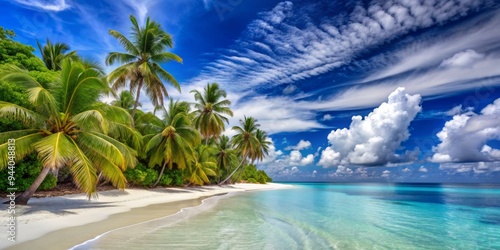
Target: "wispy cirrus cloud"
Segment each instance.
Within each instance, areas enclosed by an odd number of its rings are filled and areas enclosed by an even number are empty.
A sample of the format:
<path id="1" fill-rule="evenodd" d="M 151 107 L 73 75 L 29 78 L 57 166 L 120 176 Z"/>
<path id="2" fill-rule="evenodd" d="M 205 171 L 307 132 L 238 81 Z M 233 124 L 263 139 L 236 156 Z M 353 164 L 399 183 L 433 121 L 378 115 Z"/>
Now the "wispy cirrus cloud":
<path id="1" fill-rule="evenodd" d="M 263 124 L 263 128 L 270 133 L 302 131 L 326 127 L 318 122 L 317 111 L 352 110 L 375 107 L 399 86 L 405 87 L 409 93 L 425 96 L 440 94 L 459 89 L 462 90 L 480 86 L 496 84 L 491 78 L 470 84 L 458 84 L 465 79 L 472 81 L 485 76 L 480 74 L 490 71 L 489 76 L 496 74 L 497 68 L 492 69 L 497 57 L 484 54 L 484 58 L 470 62 L 471 68 L 443 67 L 436 71 L 415 76 L 404 81 L 392 79 L 361 85 L 349 86 L 353 83 L 344 83 L 341 88 L 330 82 L 324 82 L 315 93 L 307 93 L 310 98 L 298 97 L 300 87 L 297 83 L 332 71 L 349 64 L 360 54 L 416 30 L 446 23 L 471 13 L 485 4 L 481 1 L 464 1 L 451 4 L 438 1 L 412 2 L 391 1 L 381 4 L 374 2 L 367 5 L 360 4 L 347 16 L 324 17 L 320 22 L 312 18 L 315 8 L 322 7 L 318 4 L 305 4 L 300 6 L 287 1 L 277 4 L 272 10 L 260 13 L 258 18 L 249 24 L 242 36 L 236 40 L 230 48 L 220 50 L 219 54 L 212 54 L 213 60 L 203 67 L 200 74 L 189 81 L 187 85 L 198 86 L 206 83 L 207 79 L 220 83 L 230 92 L 243 93 L 244 98 L 233 100 L 237 114 L 255 115 Z M 450 43 L 448 53 L 443 53 L 441 58 L 435 61 L 438 65 L 447 59 L 451 60 L 455 54 L 465 50 L 462 45 L 452 45 L 456 42 L 451 40 L 425 41 L 415 47 L 415 55 L 427 47 L 432 41 L 438 49 Z M 260 91 L 258 97 L 253 97 L 256 93 L 251 89 L 278 87 L 285 85 L 280 93 L 288 96 L 267 96 Z M 391 59 L 386 68 L 375 68 L 373 75 L 392 75 L 404 69 L 390 71 L 391 62 L 399 63 L 396 56 L 389 53 Z M 477 30 L 470 29 L 470 38 L 477 36 Z M 482 27 L 486 32 L 491 31 L 489 26 Z M 490 34 L 491 40 L 495 40 L 497 36 Z M 315 100 L 311 98 L 318 95 L 322 97 Z M 478 74 L 475 69 L 484 67 Z M 412 69 L 418 65 L 411 65 L 406 67 Z M 274 117 L 268 117 L 268 114 L 278 114 Z M 372 76 L 371 81 L 381 78 Z M 336 92 L 328 89 L 336 87 Z M 256 102 L 261 107 L 254 107 Z"/>
<path id="2" fill-rule="evenodd" d="M 321 23 L 310 21 L 308 9 L 314 9 L 315 6 L 297 7 L 291 2 L 286 1 L 278 4 L 273 10 L 261 13 L 259 18 L 251 23 L 242 37 L 235 42 L 234 48 L 223 51 L 219 59 L 207 65 L 199 76 L 191 80 L 197 81 L 210 78 L 222 83 L 231 83 L 238 82 L 245 83 L 246 88 L 262 84 L 280 85 L 286 83 L 290 83 L 323 74 L 348 63 L 356 56 L 367 49 L 383 44 L 395 37 L 403 35 L 416 29 L 429 27 L 435 24 L 441 24 L 459 15 L 465 15 L 482 3 L 474 1 L 460 1 L 452 5 L 431 1 L 423 3 L 415 1 L 400 3 L 396 1 L 381 5 L 373 3 L 367 7 L 357 6 L 343 25 L 338 25 L 332 20 L 325 18 Z"/>
<path id="3" fill-rule="evenodd" d="M 20 4 L 29 8 L 37 9 L 47 11 L 52 11 L 57 12 L 65 10 L 71 7 L 66 1 L 67 0 L 54 0 L 50 1 L 42 0 L 15 0 L 13 1 L 19 4 Z"/>

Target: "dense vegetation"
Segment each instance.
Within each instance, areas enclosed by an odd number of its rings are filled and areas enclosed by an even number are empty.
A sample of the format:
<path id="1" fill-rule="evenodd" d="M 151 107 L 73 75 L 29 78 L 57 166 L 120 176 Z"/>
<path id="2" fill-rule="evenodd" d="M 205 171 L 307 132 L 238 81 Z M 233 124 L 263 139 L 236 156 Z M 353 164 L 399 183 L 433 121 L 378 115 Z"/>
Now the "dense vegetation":
<path id="1" fill-rule="evenodd" d="M 105 64 L 121 63 L 111 74 L 105 75 L 99 63 L 82 58 L 65 43 L 52 43 L 48 38 L 44 46 L 37 42 L 42 58 L 35 57 L 33 47 L 15 41 L 15 32 L 0 27 L 0 156 L 0 189 L 5 190 L 11 185 L 8 181 L 8 140 L 15 138 L 15 184 L 18 191 L 26 191 L 16 198 L 17 204 L 26 204 L 35 191 L 53 188 L 58 183 L 71 181 L 90 197 L 95 194 L 98 185 L 108 183 L 120 189 L 130 186 L 141 186 L 145 187 L 217 184 L 241 181 L 256 183 L 265 183 L 271 180 L 264 171 L 258 170 L 252 163 L 262 159 L 268 153 L 269 141 L 253 117 L 243 117 L 240 125 L 232 128 L 237 134 L 231 138 L 223 135 L 229 116 L 233 116 L 225 91 L 216 83 L 208 83 L 203 91 L 192 91 L 196 101 L 191 103 L 171 99 L 164 106 L 164 99 L 169 97 L 164 83 L 168 83 L 179 91 L 181 87 L 175 78 L 162 67 L 170 61 L 183 62 L 179 56 L 167 51 L 173 47 L 173 38 L 156 23 L 148 18 L 143 27 L 139 26 L 137 20 L 131 16 L 132 30 L 130 38 L 112 29 L 109 33 L 122 44 L 125 52 L 109 52 Z M 146 112 L 140 109 L 139 97 L 143 90 L 156 108 L 152 112 Z M 110 104 L 100 102 L 100 96 L 112 94 L 117 99 Z"/>

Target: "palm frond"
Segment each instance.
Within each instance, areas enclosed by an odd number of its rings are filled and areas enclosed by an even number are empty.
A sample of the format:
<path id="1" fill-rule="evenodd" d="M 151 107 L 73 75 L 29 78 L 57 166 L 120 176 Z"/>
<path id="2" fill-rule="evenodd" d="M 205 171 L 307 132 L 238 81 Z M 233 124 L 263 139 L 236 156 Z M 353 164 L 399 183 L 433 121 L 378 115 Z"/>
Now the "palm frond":
<path id="1" fill-rule="evenodd" d="M 0 117 L 6 118 L 12 120 L 18 121 L 22 123 L 27 126 L 36 126 L 36 124 L 43 124 L 46 118 L 35 112 L 26 108 L 10 103 L 0 101 Z"/>
<path id="2" fill-rule="evenodd" d="M 76 184 L 82 191 L 86 193 L 89 198 L 96 193 L 97 177 L 97 172 L 95 168 L 90 160 L 78 145 L 73 141 L 71 141 L 72 144 L 70 149 L 73 154 L 73 156 L 69 165 L 70 171 L 73 177 Z"/>
<path id="3" fill-rule="evenodd" d="M 114 37 L 120 42 L 127 52 L 128 52 L 134 55 L 140 55 L 140 53 L 133 43 L 122 34 L 119 32 L 114 30 L 110 30 L 109 33 L 110 35 Z M 106 58 L 106 64 L 110 65 L 111 64 L 114 62 L 107 60 Z"/>
<path id="4" fill-rule="evenodd" d="M 11 143 L 7 140 L 12 139 L 15 140 L 14 144 L 15 144 L 13 152 L 15 152 L 15 161 L 17 162 L 21 160 L 29 154 L 34 151 L 33 144 L 34 144 L 43 138 L 42 133 L 37 130 L 31 129 L 27 129 L 29 130 L 11 131 L 0 133 L 0 138 L 1 142 L 0 147 L 0 155 L 3 155 L 0 158 L 0 170 L 8 166 L 8 157 L 9 147 Z"/>
<path id="5" fill-rule="evenodd" d="M 38 153 L 44 167 L 48 167 L 52 169 L 56 169 L 68 165 L 71 161 L 75 152 L 73 145 L 72 139 L 70 138 L 62 132 L 58 132 L 42 139 L 36 142 L 33 146 Z"/>

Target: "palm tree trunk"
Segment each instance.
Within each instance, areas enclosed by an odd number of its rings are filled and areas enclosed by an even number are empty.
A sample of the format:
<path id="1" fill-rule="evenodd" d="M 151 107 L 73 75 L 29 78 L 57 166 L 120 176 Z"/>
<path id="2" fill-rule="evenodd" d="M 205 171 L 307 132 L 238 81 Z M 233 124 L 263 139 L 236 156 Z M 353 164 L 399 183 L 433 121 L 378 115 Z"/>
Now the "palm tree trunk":
<path id="1" fill-rule="evenodd" d="M 152 187 L 153 187 L 153 188 L 157 186 L 159 182 L 160 181 L 166 166 L 167 162 L 164 163 L 158 178 L 157 180 Z"/>
<path id="2" fill-rule="evenodd" d="M 45 178 L 49 172 L 51 168 L 43 167 L 42 170 L 39 175 L 31 185 L 28 190 L 27 190 L 20 195 L 15 198 L 15 200 L 16 204 L 21 205 L 27 205 L 28 200 L 31 198 L 34 193 L 38 188 Z"/>
<path id="3" fill-rule="evenodd" d="M 135 101 L 134 106 L 131 113 L 132 121 L 132 126 L 136 127 L 135 126 L 135 123 L 134 118 L 139 102 L 140 97 L 140 93 L 143 83 L 143 79 L 141 79 L 139 83 L 137 88 L 137 92 Z"/>
<path id="4" fill-rule="evenodd" d="M 242 169 L 239 173 L 237 178 L 236 179 L 237 182 L 240 178 L 244 170 L 244 168 L 242 168 Z"/>
<path id="5" fill-rule="evenodd" d="M 242 160 L 236 169 L 227 177 L 222 181 L 217 184 L 220 185 L 223 183 L 224 183 L 232 177 L 232 174 L 233 176 L 235 172 L 242 166 L 246 159 L 245 158 L 243 159 Z"/>

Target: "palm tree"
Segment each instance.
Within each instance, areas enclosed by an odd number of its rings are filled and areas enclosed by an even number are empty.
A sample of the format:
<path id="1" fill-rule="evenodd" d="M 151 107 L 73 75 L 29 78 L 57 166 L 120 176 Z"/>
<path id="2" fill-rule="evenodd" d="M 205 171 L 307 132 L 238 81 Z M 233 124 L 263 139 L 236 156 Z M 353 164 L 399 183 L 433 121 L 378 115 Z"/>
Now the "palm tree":
<path id="1" fill-rule="evenodd" d="M 125 110 L 97 102 L 99 96 L 108 89 L 100 71 L 89 67 L 81 62 L 67 59 L 62 61 L 60 74 L 55 82 L 48 84 L 39 83 L 25 71 L 15 66 L 5 65 L 0 68 L 0 79 L 17 84 L 26 89 L 32 108 L 28 108 L 5 102 L 0 102 L 0 117 L 21 121 L 27 129 L 0 133 L 0 155 L 7 155 L 9 138 L 15 138 L 16 160 L 21 160 L 27 155 L 35 151 L 43 165 L 43 169 L 32 185 L 23 193 L 16 198 L 16 204 L 26 204 L 51 169 L 57 169 L 68 166 L 77 186 L 89 196 L 96 192 L 97 176 L 98 172 L 115 186 L 121 189 L 126 187 L 126 181 L 123 171 L 127 167 L 135 167 L 136 159 L 136 151 L 109 135 L 121 134 L 123 138 L 130 131 L 131 117 Z M 8 163 L 6 157 L 0 157 L 0 169 L 5 168 Z"/>
<path id="2" fill-rule="evenodd" d="M 227 173 L 232 167 L 236 165 L 238 158 L 236 151 L 233 149 L 228 136 L 222 134 L 218 139 L 215 145 L 216 150 L 215 155 L 217 163 L 219 173 L 218 174 L 218 178 Z M 217 180 L 220 181 L 220 179 Z"/>
<path id="3" fill-rule="evenodd" d="M 210 183 L 208 176 L 215 176 L 216 172 L 215 171 L 217 167 L 216 160 L 214 156 L 214 148 L 204 145 L 198 145 L 195 149 L 194 156 L 190 165 L 186 169 L 186 178 L 189 183 L 196 185 L 201 185 Z"/>
<path id="4" fill-rule="evenodd" d="M 239 126 L 235 126 L 231 129 L 236 131 L 237 133 L 232 139 L 232 144 L 235 145 L 236 149 L 240 154 L 241 158 L 241 162 L 232 173 L 228 176 L 220 183 L 224 183 L 231 178 L 247 159 L 253 160 L 257 159 L 259 154 L 260 148 L 260 142 L 258 137 L 257 139 L 257 132 L 260 125 L 256 123 L 258 121 L 252 117 L 246 117 L 245 115 L 244 120 L 240 120 L 241 127 Z"/>
<path id="5" fill-rule="evenodd" d="M 125 90 L 121 92 L 118 98 L 111 103 L 112 105 L 117 106 L 123 108 L 127 110 L 132 110 L 133 107 L 135 102 L 133 95 L 130 92 L 130 91 Z M 141 106 L 140 102 L 137 106 Z"/>
<path id="6" fill-rule="evenodd" d="M 123 64 L 108 75 L 108 79 L 112 84 L 113 89 L 116 90 L 125 87 L 126 83 L 129 83 L 130 91 L 136 94 L 135 101 L 131 114 L 134 118 L 139 103 L 140 93 L 143 88 L 155 107 L 158 106 L 163 106 L 163 99 L 169 95 L 162 81 L 162 79 L 174 86 L 180 92 L 180 86 L 175 78 L 162 67 L 159 63 L 166 63 L 172 61 L 182 62 L 182 60 L 178 55 L 164 50 L 174 47 L 171 35 L 162 30 L 159 24 L 147 18 L 145 26 L 140 27 L 135 17 L 131 15 L 130 18 L 132 25 L 131 35 L 132 41 L 116 30 L 110 30 L 109 33 L 121 43 L 126 52 L 113 52 L 109 53 L 106 59 L 106 64 L 110 65 L 116 62 Z"/>
<path id="7" fill-rule="evenodd" d="M 195 108 L 194 114 L 195 116 L 195 125 L 200 131 L 207 144 L 209 139 L 213 137 L 217 138 L 225 129 L 225 123 L 229 123 L 228 119 L 223 115 L 225 114 L 232 117 L 233 113 L 228 106 L 232 103 L 229 100 L 225 99 L 227 95 L 225 90 L 220 89 L 218 83 L 213 83 L 206 86 L 203 93 L 201 93 L 197 90 L 193 90 L 190 92 L 195 93 L 195 100 L 198 101 L 194 104 Z"/>
<path id="8" fill-rule="evenodd" d="M 145 136 L 148 140 L 145 150 L 149 157 L 149 167 L 162 166 L 158 179 L 152 187 L 156 186 L 160 180 L 167 165 L 171 170 L 175 162 L 178 169 L 182 170 L 186 168 L 193 159 L 194 153 L 194 146 L 200 143 L 200 137 L 198 132 L 193 126 L 188 116 L 189 108 L 189 103 L 170 100 L 169 106 L 164 119 L 161 121 L 160 126 L 153 124 L 149 125 L 156 127 L 155 134 Z"/>
<path id="9" fill-rule="evenodd" d="M 42 48 L 41 44 L 37 41 L 38 48 L 39 48 L 43 61 L 48 69 L 51 70 L 57 71 L 61 70 L 61 65 L 62 61 L 66 58 L 70 58 L 75 59 L 77 58 L 76 51 L 72 51 L 68 52 L 69 50 L 69 45 L 62 43 L 58 43 L 52 44 L 48 38 L 45 46 Z"/>
<path id="10" fill-rule="evenodd" d="M 253 155 L 250 156 L 252 165 L 256 160 L 258 160 L 262 161 L 266 155 L 268 155 L 269 150 L 269 146 L 273 143 L 267 140 L 267 135 L 263 130 L 259 129 L 257 129 L 255 133 L 255 137 L 257 138 L 258 142 L 258 144 L 253 152 Z M 236 179 L 238 181 L 240 177 L 243 172 L 243 167 Z"/>

